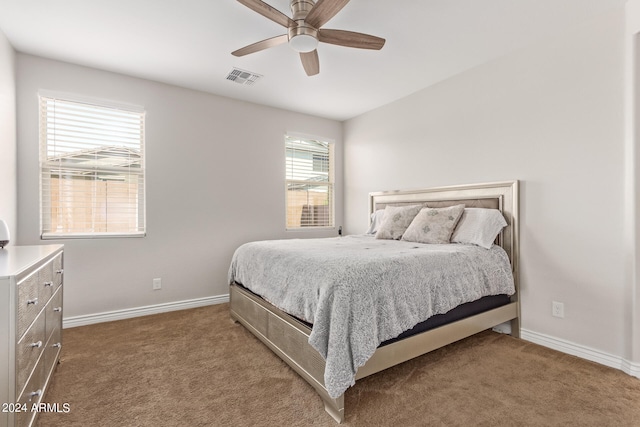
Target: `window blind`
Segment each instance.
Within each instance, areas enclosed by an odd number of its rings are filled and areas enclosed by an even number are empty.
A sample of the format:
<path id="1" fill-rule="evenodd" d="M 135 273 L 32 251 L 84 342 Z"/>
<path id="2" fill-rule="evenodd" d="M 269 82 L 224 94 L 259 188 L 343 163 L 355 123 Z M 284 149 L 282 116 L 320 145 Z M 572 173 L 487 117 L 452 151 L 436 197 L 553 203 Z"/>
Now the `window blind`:
<path id="1" fill-rule="evenodd" d="M 44 96 L 40 96 L 40 161 L 41 183 L 41 238 L 84 237 L 143 236 L 145 231 L 144 111 L 134 111 Z"/>
<path id="2" fill-rule="evenodd" d="M 285 139 L 286 163 L 286 229 L 298 229 L 312 227 L 334 227 L 333 160 L 333 144 L 313 139 L 299 138 L 287 135 Z"/>

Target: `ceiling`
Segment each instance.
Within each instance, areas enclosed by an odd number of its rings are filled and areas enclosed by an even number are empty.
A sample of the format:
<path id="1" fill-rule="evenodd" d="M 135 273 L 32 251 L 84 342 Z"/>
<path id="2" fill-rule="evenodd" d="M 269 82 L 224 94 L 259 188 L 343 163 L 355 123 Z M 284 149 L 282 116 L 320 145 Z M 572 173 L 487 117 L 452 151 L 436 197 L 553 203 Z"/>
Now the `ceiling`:
<path id="1" fill-rule="evenodd" d="M 623 0 L 353 0 L 323 27 L 361 32 L 385 38 L 387 44 L 379 51 L 354 49 L 320 43 L 319 48 L 320 74 L 309 78 L 303 70 L 298 54 L 285 44 L 239 58 L 231 55 L 232 51 L 251 43 L 285 33 L 286 29 L 256 13 L 234 0 L 0 0 L 0 28 L 17 51 L 171 84 L 242 100 L 338 120 L 345 120 L 398 99 L 476 66 L 578 25 L 623 4 Z M 240 85 L 227 80 L 226 76 L 234 67 L 260 74 L 262 78 L 253 85 Z M 266 0 L 272 6 L 291 17 L 288 0 Z"/>

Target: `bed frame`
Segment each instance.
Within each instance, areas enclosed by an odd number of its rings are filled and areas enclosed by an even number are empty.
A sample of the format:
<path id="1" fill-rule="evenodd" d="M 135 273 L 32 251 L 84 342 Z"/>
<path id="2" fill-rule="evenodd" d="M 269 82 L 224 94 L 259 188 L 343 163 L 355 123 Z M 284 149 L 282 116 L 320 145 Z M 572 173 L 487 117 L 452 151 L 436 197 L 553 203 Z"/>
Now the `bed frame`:
<path id="1" fill-rule="evenodd" d="M 375 192 L 369 194 L 369 214 L 388 205 L 403 205 L 421 203 L 434 207 L 447 206 L 464 202 L 467 207 L 496 208 L 501 210 L 508 224 L 498 237 L 496 243 L 504 248 L 510 259 L 516 287 L 516 291 L 509 304 L 444 325 L 378 348 L 371 358 L 357 371 L 356 380 L 360 379 L 444 346 L 506 322 L 511 322 L 511 335 L 519 337 L 520 329 L 519 281 L 518 274 L 518 203 L 518 181 L 443 187 L 408 191 Z M 330 397 L 324 385 L 324 359 L 307 343 L 311 330 L 308 326 L 236 284 L 231 284 L 230 289 L 230 317 L 243 325 L 280 357 L 313 387 L 324 401 L 326 411 L 339 423 L 344 420 L 344 394 L 335 399 Z"/>

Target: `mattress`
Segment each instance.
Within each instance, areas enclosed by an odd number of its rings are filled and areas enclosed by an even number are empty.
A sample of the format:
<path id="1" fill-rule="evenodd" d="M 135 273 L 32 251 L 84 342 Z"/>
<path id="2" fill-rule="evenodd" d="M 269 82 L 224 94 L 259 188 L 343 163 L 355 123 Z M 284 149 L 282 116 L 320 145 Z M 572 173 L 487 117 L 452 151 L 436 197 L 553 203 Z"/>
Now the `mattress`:
<path id="1" fill-rule="evenodd" d="M 511 301 L 510 295 L 493 295 L 480 298 L 478 300 L 462 304 L 454 308 L 447 313 L 435 315 L 419 323 L 410 329 L 406 330 L 396 337 L 392 338 L 381 343 L 378 347 L 382 347 L 412 336 L 480 313 L 509 304 Z M 288 313 L 298 321 L 306 325 L 309 329 L 313 329 L 313 324 L 298 318 Z M 256 294 L 239 283 L 234 283 L 245 291 L 259 298 L 263 298 Z"/>

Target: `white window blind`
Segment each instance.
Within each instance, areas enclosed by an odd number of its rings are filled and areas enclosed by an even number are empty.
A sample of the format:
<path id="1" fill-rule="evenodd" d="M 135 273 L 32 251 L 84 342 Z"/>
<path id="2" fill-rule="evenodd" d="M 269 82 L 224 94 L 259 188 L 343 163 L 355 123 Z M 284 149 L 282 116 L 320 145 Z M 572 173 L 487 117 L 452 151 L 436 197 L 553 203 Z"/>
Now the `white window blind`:
<path id="1" fill-rule="evenodd" d="M 40 160 L 41 182 L 41 238 L 84 237 L 144 236 L 145 227 L 144 110 L 135 111 L 61 99 L 40 95 Z"/>
<path id="2" fill-rule="evenodd" d="M 334 185 L 333 158 L 333 144 L 315 139 L 301 138 L 288 135 L 285 138 L 286 164 L 286 229 L 299 229 L 313 227 L 334 227 L 334 198 L 333 189 Z"/>

